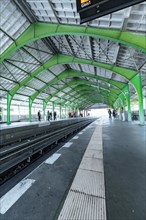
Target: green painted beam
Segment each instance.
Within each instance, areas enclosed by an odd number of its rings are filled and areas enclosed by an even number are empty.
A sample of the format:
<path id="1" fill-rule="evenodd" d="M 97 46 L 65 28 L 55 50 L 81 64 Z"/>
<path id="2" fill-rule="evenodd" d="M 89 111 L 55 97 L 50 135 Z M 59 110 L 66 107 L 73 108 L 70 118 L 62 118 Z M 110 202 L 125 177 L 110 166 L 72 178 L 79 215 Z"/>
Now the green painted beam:
<path id="1" fill-rule="evenodd" d="M 110 79 L 96 75 L 95 75 L 88 73 L 87 73 L 73 70 L 69 69 L 71 70 L 66 70 L 60 73 L 56 78 L 52 80 L 48 83 L 35 93 L 30 97 L 32 98 L 30 99 L 35 100 L 40 93 L 48 87 L 54 84 L 59 80 L 61 80 L 65 79 L 69 77 L 77 77 L 75 76 L 81 77 L 85 77 L 97 79 L 110 84 L 122 90 L 127 84 L 125 83 Z"/>
<path id="2" fill-rule="evenodd" d="M 85 107 L 89 106 L 87 105 L 92 105 L 98 102 L 97 100 L 95 101 L 89 100 L 91 101 L 84 99 L 81 99 L 77 100 L 72 101 L 74 102 L 69 102 L 70 105 L 73 110 L 74 108 L 74 106 L 78 106 L 78 108 Z M 63 102 L 62 104 L 64 104 Z"/>
<path id="3" fill-rule="evenodd" d="M 7 93 L 7 123 L 8 125 L 11 124 L 10 113 L 10 108 L 12 100 L 12 97 L 10 93 Z"/>
<path id="4" fill-rule="evenodd" d="M 51 59 L 41 66 L 36 70 L 28 76 L 17 85 L 9 91 L 9 95 L 11 95 L 11 99 L 13 99 L 13 97 L 22 86 L 27 85 L 27 83 L 41 72 L 46 69 L 58 64 L 75 63 L 82 63 L 91 65 L 96 66 L 110 70 L 125 77 L 128 80 L 132 78 L 137 75 L 136 71 L 130 70 L 122 67 L 118 67 L 116 66 L 103 63 L 95 62 L 85 59 L 81 58 L 77 58 L 75 57 L 58 54 L 59 55 L 54 55 Z M 57 78 L 56 80 L 57 77 L 50 82 L 56 82 Z M 10 106 L 8 106 L 8 109 L 10 109 Z M 8 103 L 11 104 L 11 102 Z M 38 93 L 39 95 L 39 92 Z"/>
<path id="5" fill-rule="evenodd" d="M 89 36 L 97 38 L 100 38 L 113 41 L 130 46 L 139 50 L 143 52 L 146 52 L 145 44 L 146 40 L 146 37 L 138 34 L 122 30 L 118 30 L 109 28 L 104 28 L 90 27 L 78 25 L 53 24 L 50 23 L 36 22 L 32 24 L 21 34 L 21 36 L 16 39 L 14 43 L 12 43 L 9 47 L 1 56 L 1 62 L 5 59 L 9 57 L 13 52 L 25 45 L 33 41 L 47 37 L 61 35 L 72 35 Z"/>
<path id="6" fill-rule="evenodd" d="M 99 95 L 103 96 L 102 95 L 106 97 L 106 96 L 110 95 L 108 93 L 104 91 L 105 90 L 99 92 L 98 90 L 97 92 L 97 89 L 93 87 L 92 88 L 88 88 L 88 87 L 83 89 L 83 88 L 79 86 L 74 88 L 77 92 L 73 95 L 76 97 L 78 96 L 76 95 L 80 95 L 84 96 L 83 95 L 88 97 L 89 96 L 90 96 L 91 91 L 93 92 L 94 90 L 94 95 L 100 96 Z M 56 104 L 62 99 L 66 96 L 70 94 L 72 94 L 70 93 L 74 91 L 75 90 L 71 90 L 71 91 L 59 98 L 55 101 L 55 105 Z M 71 97 L 69 99 L 68 97 L 65 101 L 65 102 L 69 101 Z M 113 96 L 113 94 L 111 95 L 115 98 L 117 98 L 117 96 Z"/>
<path id="7" fill-rule="evenodd" d="M 103 68 L 111 71 L 124 77 L 128 80 L 129 80 L 135 76 L 136 76 L 137 72 L 136 71 L 121 67 L 120 67 L 113 65 L 105 64 L 107 63 L 94 62 L 90 60 L 82 58 L 77 58 L 75 57 L 58 54 L 56 55 L 55 55 L 45 63 L 36 70 L 33 72 L 23 80 L 17 85 L 8 92 L 10 93 L 13 97 L 16 93 L 22 86 L 27 85 L 27 84 L 32 78 L 36 76 L 41 72 L 44 70 L 49 68 L 55 65 L 60 64 L 77 63 L 86 64 L 95 66 Z M 56 79 L 51 80 L 54 82 L 56 82 Z"/>
<path id="8" fill-rule="evenodd" d="M 88 85 L 91 84 L 89 85 L 94 85 L 98 86 L 98 84 L 93 82 L 91 82 L 84 80 L 73 80 L 69 83 L 68 84 L 68 85 L 63 86 L 60 90 L 54 93 L 49 97 L 45 99 L 45 102 L 48 103 L 51 99 L 53 97 L 58 93 L 62 91 L 66 88 L 71 86 L 81 84 L 86 85 L 84 84 Z M 111 88 L 110 90 L 110 88 L 102 85 L 100 87 L 105 89 L 109 89 L 109 91 L 112 89 L 112 93 L 113 91 L 114 90 L 117 95 L 117 93 L 120 94 L 120 91 L 116 92 L 118 91 L 115 89 Z"/>
<path id="9" fill-rule="evenodd" d="M 136 90 L 138 96 L 139 106 L 139 120 L 141 125 L 144 125 L 145 124 L 144 109 L 143 98 L 142 83 L 141 75 L 139 75 L 135 76 L 135 77 L 131 79 L 131 82 L 134 86 Z"/>
<path id="10" fill-rule="evenodd" d="M 128 112 L 128 121 L 131 121 L 132 120 L 131 113 L 131 109 L 130 96 L 129 84 L 124 88 L 122 89 L 124 90 L 122 90 L 125 96 L 127 102 Z"/>
<path id="11" fill-rule="evenodd" d="M 89 95 L 88 100 L 86 96 L 85 99 L 82 99 L 81 102 L 77 102 L 78 106 L 80 103 L 80 107 L 82 107 L 84 105 L 85 101 L 88 101 L 88 103 L 92 104 L 92 105 L 100 102 L 101 99 L 95 99 L 95 97 L 91 96 L 90 97 Z M 74 100 L 70 101 L 70 103 L 72 103 L 76 102 L 76 97 Z M 114 100 L 111 100 L 110 103 L 113 103 Z M 66 103 L 64 102 L 60 104 L 64 105 Z M 84 96 L 82 95 L 79 97 L 81 98 Z M 106 104 L 106 99 L 105 102 Z"/>
<path id="12" fill-rule="evenodd" d="M 114 102 L 115 101 L 115 97 L 111 96 L 112 97 L 107 97 L 107 93 L 103 92 L 101 94 L 101 92 L 96 94 L 97 96 L 96 96 L 95 95 L 96 88 L 95 90 L 95 88 L 91 88 L 94 90 L 94 94 L 90 94 L 86 95 L 85 92 L 86 91 L 90 92 L 90 90 L 89 86 L 85 86 L 84 90 L 85 88 L 86 90 L 85 89 L 83 93 L 82 90 L 84 88 L 79 88 L 79 90 L 81 90 L 79 94 L 75 96 L 74 100 L 72 100 L 70 101 L 71 103 L 75 100 L 77 99 L 75 98 L 81 95 L 81 97 L 85 97 L 83 98 L 91 100 L 91 96 L 93 101 L 93 99 L 95 99 L 96 98 L 96 103 L 99 103 L 97 102 L 101 101 L 102 98 L 104 98 L 104 99 L 109 101 L 110 99 L 110 102 Z M 65 101 L 60 104 L 64 105 L 67 101 Z M 68 101 L 69 103 L 70 98 L 69 97 Z M 78 91 L 78 86 L 76 90 Z M 98 98 L 97 100 L 97 98 L 95 97 L 99 97 Z M 101 96 L 99 96 L 97 95 L 99 95 Z"/>
<path id="13" fill-rule="evenodd" d="M 63 88 L 59 91 L 63 91 L 66 88 L 70 86 L 77 85 L 77 82 L 78 81 L 78 83 L 80 83 L 80 85 L 74 88 L 73 91 L 83 90 L 83 89 L 89 92 L 90 90 L 90 92 L 93 91 L 95 92 L 96 90 L 97 94 L 99 93 L 98 89 L 94 88 L 95 87 L 88 86 L 88 84 L 91 85 L 91 84 L 92 83 L 87 81 L 85 86 L 85 84 L 84 80 L 77 80 L 77 81 L 73 80 L 74 81 L 71 81 L 68 85 L 61 87 Z M 104 95 L 105 99 L 107 96 L 109 101 L 110 99 L 110 103 L 111 101 L 113 102 L 116 98 L 117 100 L 117 95 L 115 94 L 114 96 L 113 91 L 111 92 L 109 88 L 109 90 L 111 93 L 110 97 L 108 93 L 109 92 L 107 92 L 104 90 L 100 91 L 101 96 L 102 95 Z M 58 91 L 57 91 L 48 98 L 45 101 L 44 99 L 45 103 L 48 103 L 51 99 L 53 97 L 58 93 L 60 92 Z M 61 104 L 61 105 L 65 105 L 67 101 L 66 101 L 62 103 Z M 56 104 L 56 101 L 53 103 Z M 82 84 L 84 85 L 81 85 Z M 105 89 L 105 86 L 104 87 Z M 83 97 L 83 94 L 82 95 Z"/>
<path id="14" fill-rule="evenodd" d="M 80 95 L 82 93 L 89 92 L 87 93 L 94 91 L 96 91 L 98 95 L 99 94 L 101 93 L 94 87 L 92 87 L 88 88 L 87 85 L 84 89 L 82 86 L 78 86 L 76 87 L 65 94 L 60 97 L 56 100 L 55 99 L 55 104 L 56 104 L 62 99 L 69 95 L 72 96 L 72 94 L 75 90 L 76 92 L 77 93 L 73 95 L 76 96 L 80 90 Z M 100 91 L 102 92 L 101 89 Z"/>

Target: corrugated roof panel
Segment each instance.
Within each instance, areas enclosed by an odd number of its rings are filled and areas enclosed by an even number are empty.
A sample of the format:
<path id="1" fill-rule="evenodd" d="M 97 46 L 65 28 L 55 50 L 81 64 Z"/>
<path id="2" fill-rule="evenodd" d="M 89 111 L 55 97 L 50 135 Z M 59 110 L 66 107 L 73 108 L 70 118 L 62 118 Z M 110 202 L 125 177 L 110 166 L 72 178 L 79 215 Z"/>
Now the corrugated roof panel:
<path id="1" fill-rule="evenodd" d="M 0 90 L 0 97 L 3 98 L 1 97 L 6 98 L 7 96 L 7 91 L 4 91 L 2 87 Z M 2 100 L 1 99 L 1 101 L 2 101 Z"/>
<path id="2" fill-rule="evenodd" d="M 12 104 L 14 104 L 15 100 L 19 101 L 17 100 L 22 101 L 28 102 L 29 100 L 30 99 L 26 96 L 21 95 L 17 94 L 15 94 L 12 101 Z"/>
<path id="3" fill-rule="evenodd" d="M 41 93 L 36 97 L 39 99 L 43 99 L 43 100 L 49 97 L 49 94 L 47 94 L 43 92 Z"/>
<path id="4" fill-rule="evenodd" d="M 16 66 L 17 69 L 17 67 L 22 69 L 27 72 L 30 73 L 37 69 L 39 66 L 40 65 L 38 61 L 35 59 L 29 54 L 26 51 L 22 50 L 18 50 L 18 51 L 14 53 L 11 55 L 10 56 L 8 60 Z"/>
<path id="5" fill-rule="evenodd" d="M 30 23 L 20 10 L 19 10 L 15 4 L 12 0 L 1 0 L 0 6 L 1 4 L 0 11 L 1 17 L 0 22 L 0 26 L 3 31 L 7 34 L 7 38 L 9 39 L 10 38 L 15 40 L 30 24 Z M 5 50 L 7 47 L 8 49 L 9 43 L 7 45 L 5 44 L 5 42 L 4 40 L 2 43 L 6 45 L 6 48 L 5 46 Z"/>
<path id="6" fill-rule="evenodd" d="M 8 91 L 12 89 L 12 88 L 17 84 L 7 79 L 0 77 L 0 89 L 8 90 Z"/>
<path id="7" fill-rule="evenodd" d="M 35 99 L 33 105 L 35 106 L 36 103 L 36 107 L 40 108 L 40 110 L 42 110 L 43 104 L 43 99 Z"/>
<path id="8" fill-rule="evenodd" d="M 51 71 L 45 70 L 44 71 L 37 75 L 37 78 L 42 80 L 47 83 L 56 77 L 50 72 Z"/>
<path id="9" fill-rule="evenodd" d="M 14 41 L 3 32 L 0 30 L 0 40 L 1 38 L 0 43 L 0 54 L 2 54 L 13 42 Z"/>
<path id="10" fill-rule="evenodd" d="M 64 93 L 62 92 L 60 92 L 56 94 L 58 95 L 56 96 L 60 97 L 64 95 Z"/>
<path id="11" fill-rule="evenodd" d="M 58 75 L 65 70 L 65 67 L 64 66 L 60 64 L 61 65 L 56 65 L 50 68 L 49 69 L 56 75 Z"/>
<path id="12" fill-rule="evenodd" d="M 19 90 L 19 94 L 26 95 L 26 96 L 30 96 L 36 92 L 37 91 L 33 89 L 25 86 L 21 87 Z"/>
<path id="13" fill-rule="evenodd" d="M 25 46 L 24 47 L 28 52 L 34 56 L 37 60 L 38 61 L 41 63 L 43 63 L 50 59 L 53 55 L 52 51 L 51 51 L 45 43 L 41 40 L 37 40 L 33 42 L 32 42 Z"/>
<path id="14" fill-rule="evenodd" d="M 27 84 L 27 86 L 29 86 L 33 88 L 39 90 L 37 89 L 41 89 L 44 85 L 45 87 L 45 83 L 42 83 L 44 82 L 37 80 L 39 79 L 34 78 L 30 80 Z"/>
<path id="15" fill-rule="evenodd" d="M 63 91 L 66 93 L 72 90 L 72 89 L 68 87 L 69 88 L 65 88 Z"/>
<path id="16" fill-rule="evenodd" d="M 8 70 L 14 78 L 16 81 L 20 82 L 20 81 L 28 76 L 28 74 L 23 71 L 20 69 L 19 69 L 12 65 L 12 63 L 9 63 L 5 62 L 5 65 Z"/>

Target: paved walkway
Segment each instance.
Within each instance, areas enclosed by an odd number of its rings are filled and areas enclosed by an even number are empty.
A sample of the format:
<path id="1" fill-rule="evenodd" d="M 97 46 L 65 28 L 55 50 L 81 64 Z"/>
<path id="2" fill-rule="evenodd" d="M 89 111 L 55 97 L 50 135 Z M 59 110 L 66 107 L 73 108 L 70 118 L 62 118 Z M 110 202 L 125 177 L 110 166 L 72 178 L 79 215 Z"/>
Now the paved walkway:
<path id="1" fill-rule="evenodd" d="M 61 149 L 52 156 L 45 160 L 40 166 L 24 179 L 11 187 L 8 193 L 4 193 L 1 199 L 0 213 L 0 220 L 56 220 L 57 218 L 63 220 L 106 220 L 146 220 L 146 130 L 146 126 L 141 126 L 135 123 L 124 122 L 117 120 L 109 120 L 107 117 L 102 120 L 98 120 L 90 125 L 67 143 L 64 144 Z M 76 174 L 75 182 L 73 180 Z"/>
<path id="2" fill-rule="evenodd" d="M 92 136 L 85 153 L 81 162 L 78 170 L 70 189 L 61 212 L 59 216 L 58 220 L 67 220 L 65 219 L 72 220 L 106 220 L 106 216 L 105 193 L 104 178 L 103 157 L 102 134 L 102 127 L 98 124 Z"/>

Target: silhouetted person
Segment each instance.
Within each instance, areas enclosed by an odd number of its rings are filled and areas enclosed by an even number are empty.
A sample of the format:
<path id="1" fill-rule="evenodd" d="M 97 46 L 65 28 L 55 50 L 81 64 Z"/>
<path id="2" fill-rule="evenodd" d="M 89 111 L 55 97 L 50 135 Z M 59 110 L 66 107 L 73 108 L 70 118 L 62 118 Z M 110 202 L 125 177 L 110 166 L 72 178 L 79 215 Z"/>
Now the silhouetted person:
<path id="1" fill-rule="evenodd" d="M 113 111 L 113 117 L 116 118 L 116 112 L 114 108 Z"/>
<path id="2" fill-rule="evenodd" d="M 52 120 L 52 112 L 50 112 L 50 120 Z"/>
<path id="3" fill-rule="evenodd" d="M 56 120 L 56 117 L 57 113 L 55 111 L 54 113 L 54 120 Z"/>
<path id="4" fill-rule="evenodd" d="M 108 110 L 109 118 L 111 118 L 111 115 L 112 113 L 110 109 Z"/>
<path id="5" fill-rule="evenodd" d="M 38 114 L 38 120 L 41 121 L 41 114 L 39 109 Z"/>
<path id="6" fill-rule="evenodd" d="M 50 113 L 48 109 L 47 114 L 47 118 L 49 122 L 50 119 Z"/>

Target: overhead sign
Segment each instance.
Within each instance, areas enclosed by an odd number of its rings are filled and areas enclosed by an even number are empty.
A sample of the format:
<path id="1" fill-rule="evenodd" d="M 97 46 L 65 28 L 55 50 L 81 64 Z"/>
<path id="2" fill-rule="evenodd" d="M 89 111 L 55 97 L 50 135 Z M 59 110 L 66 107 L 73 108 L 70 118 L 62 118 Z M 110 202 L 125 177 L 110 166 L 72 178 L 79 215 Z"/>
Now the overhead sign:
<path id="1" fill-rule="evenodd" d="M 102 2 L 106 2 L 110 0 L 77 0 L 77 12 L 83 11 L 90 8 L 94 7 Z"/>
<path id="2" fill-rule="evenodd" d="M 144 2 L 144 0 L 76 0 L 77 4 L 77 12 L 79 12 L 80 16 L 80 22 L 81 24 L 89 21 L 106 15 L 114 12 L 125 8 L 139 3 Z"/>

